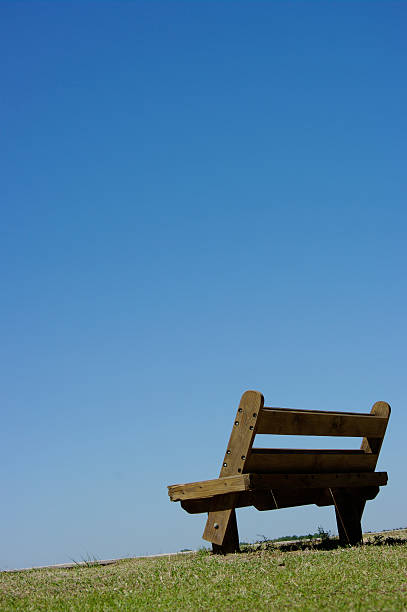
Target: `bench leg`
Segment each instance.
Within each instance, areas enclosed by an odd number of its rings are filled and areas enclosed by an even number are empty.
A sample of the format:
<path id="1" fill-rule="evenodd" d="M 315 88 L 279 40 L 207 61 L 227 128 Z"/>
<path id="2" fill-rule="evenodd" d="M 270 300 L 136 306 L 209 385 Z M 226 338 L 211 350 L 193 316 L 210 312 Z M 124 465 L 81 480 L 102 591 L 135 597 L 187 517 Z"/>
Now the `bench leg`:
<path id="1" fill-rule="evenodd" d="M 365 499 L 359 497 L 349 491 L 340 491 L 337 489 L 332 492 L 335 503 L 335 511 L 339 537 L 341 545 L 354 545 L 362 542 L 362 535 L 361 520 L 365 504 Z"/>
<path id="2" fill-rule="evenodd" d="M 230 516 L 224 538 L 222 545 L 212 543 L 212 550 L 214 554 L 224 554 L 240 552 L 238 530 L 237 526 L 236 513 L 234 509 L 233 509 Z"/>

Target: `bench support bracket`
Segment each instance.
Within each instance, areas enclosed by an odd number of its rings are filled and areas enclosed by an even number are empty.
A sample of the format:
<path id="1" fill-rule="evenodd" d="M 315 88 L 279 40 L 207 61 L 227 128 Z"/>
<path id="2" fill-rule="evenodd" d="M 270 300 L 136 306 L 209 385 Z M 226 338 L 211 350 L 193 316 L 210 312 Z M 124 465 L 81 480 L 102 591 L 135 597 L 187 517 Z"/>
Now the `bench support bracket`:
<path id="1" fill-rule="evenodd" d="M 343 545 L 353 545 L 361 543 L 363 540 L 361 524 L 361 520 L 365 505 L 366 500 L 353 494 L 351 490 L 343 489 L 333 489 L 332 492 L 335 508 L 335 512 L 340 544 Z"/>
<path id="2" fill-rule="evenodd" d="M 224 554 L 240 552 L 239 542 L 239 538 L 237 525 L 236 514 L 235 510 L 233 509 L 230 515 L 227 527 L 222 545 L 212 543 L 212 549 L 214 554 Z"/>

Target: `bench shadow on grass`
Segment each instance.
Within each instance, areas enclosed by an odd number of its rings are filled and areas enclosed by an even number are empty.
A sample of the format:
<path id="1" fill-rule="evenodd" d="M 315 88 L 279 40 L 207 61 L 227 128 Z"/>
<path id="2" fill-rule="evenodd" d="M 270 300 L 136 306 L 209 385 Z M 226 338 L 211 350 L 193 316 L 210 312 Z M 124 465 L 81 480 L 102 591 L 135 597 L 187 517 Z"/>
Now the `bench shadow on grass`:
<path id="1" fill-rule="evenodd" d="M 339 543 L 337 538 L 328 537 L 318 540 L 302 540 L 278 543 L 269 541 L 262 541 L 251 544 L 245 544 L 241 546 L 241 553 L 264 551 L 278 551 L 283 552 L 304 551 L 332 550 L 345 547 Z M 383 546 L 407 544 L 407 538 L 399 537 L 377 535 L 372 538 L 366 538 L 361 546 Z"/>

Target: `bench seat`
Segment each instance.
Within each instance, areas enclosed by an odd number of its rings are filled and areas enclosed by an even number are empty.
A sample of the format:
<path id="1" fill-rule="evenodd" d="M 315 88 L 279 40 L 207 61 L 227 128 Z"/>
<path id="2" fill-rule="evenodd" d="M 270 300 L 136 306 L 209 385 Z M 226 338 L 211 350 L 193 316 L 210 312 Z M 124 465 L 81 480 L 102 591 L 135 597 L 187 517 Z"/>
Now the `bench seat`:
<path id="1" fill-rule="evenodd" d="M 251 473 L 226 477 L 191 483 L 173 485 L 168 488 L 171 501 L 181 501 L 210 499 L 230 493 L 265 491 L 276 489 L 311 488 L 327 488 L 383 486 L 387 484 L 388 478 L 387 472 L 356 472 L 352 473 L 312 474 L 265 474 Z"/>

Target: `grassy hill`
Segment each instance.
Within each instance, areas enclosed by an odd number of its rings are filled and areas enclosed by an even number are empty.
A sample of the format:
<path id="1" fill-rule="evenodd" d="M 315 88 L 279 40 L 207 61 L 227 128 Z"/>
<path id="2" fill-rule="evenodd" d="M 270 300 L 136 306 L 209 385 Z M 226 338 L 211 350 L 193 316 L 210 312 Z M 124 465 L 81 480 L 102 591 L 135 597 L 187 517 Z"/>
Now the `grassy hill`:
<path id="1" fill-rule="evenodd" d="M 2 611 L 15 610 L 90 611 L 125 610 L 210 610 L 222 611 L 296 609 L 301 610 L 407 610 L 407 541 L 400 538 L 377 536 L 370 543 L 362 547 L 338 548 L 333 542 L 330 550 L 319 549 L 314 544 L 307 547 L 302 544 L 290 551 L 271 544 L 239 554 L 222 557 L 214 556 L 207 551 L 159 558 L 130 559 L 106 566 L 78 566 L 71 569 L 46 569 L 0 574 L 0 607 Z"/>

